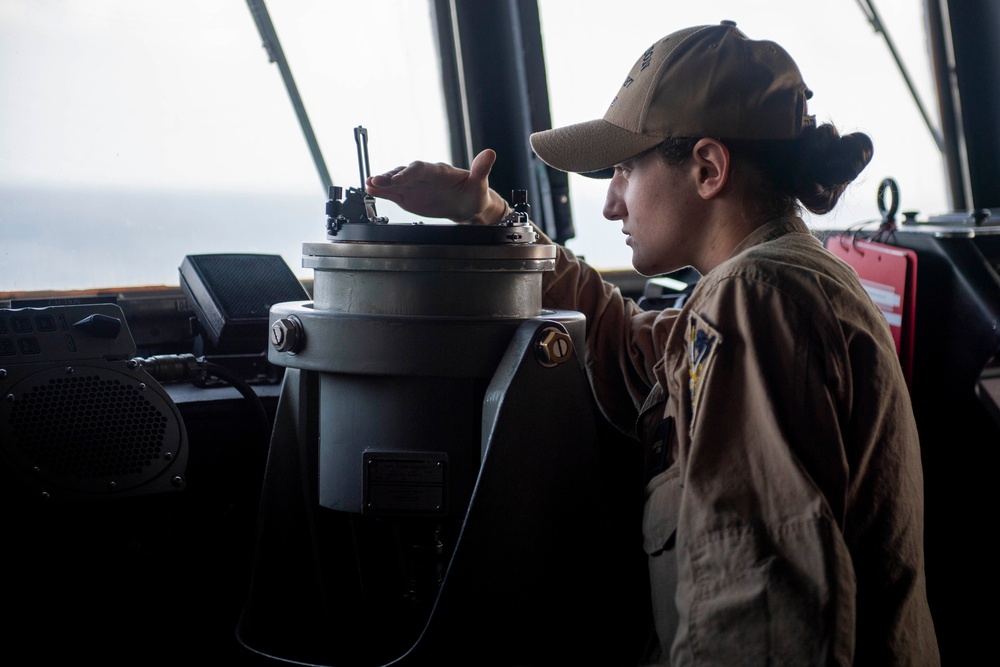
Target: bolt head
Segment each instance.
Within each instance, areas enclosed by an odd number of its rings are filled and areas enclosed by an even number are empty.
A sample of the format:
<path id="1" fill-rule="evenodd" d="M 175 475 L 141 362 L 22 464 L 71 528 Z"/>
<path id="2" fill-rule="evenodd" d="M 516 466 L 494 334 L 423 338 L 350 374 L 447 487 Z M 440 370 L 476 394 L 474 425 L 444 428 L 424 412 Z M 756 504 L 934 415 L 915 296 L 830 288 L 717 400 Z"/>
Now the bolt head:
<path id="1" fill-rule="evenodd" d="M 276 321 L 271 328 L 271 344 L 278 352 L 286 352 L 293 354 L 300 349 L 303 339 L 303 334 L 301 325 L 296 318 L 283 318 Z"/>
<path id="2" fill-rule="evenodd" d="M 573 355 L 573 343 L 571 337 L 563 331 L 554 328 L 550 328 L 543 331 L 538 341 L 536 349 L 538 359 L 545 366 L 554 366 L 565 362 Z"/>

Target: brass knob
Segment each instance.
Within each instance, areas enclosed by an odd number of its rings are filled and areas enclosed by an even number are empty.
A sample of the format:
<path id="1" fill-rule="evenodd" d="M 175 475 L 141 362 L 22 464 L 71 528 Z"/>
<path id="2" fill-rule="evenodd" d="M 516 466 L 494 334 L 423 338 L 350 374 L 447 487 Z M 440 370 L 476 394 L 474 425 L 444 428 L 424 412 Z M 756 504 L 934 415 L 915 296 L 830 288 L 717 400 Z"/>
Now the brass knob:
<path id="1" fill-rule="evenodd" d="M 550 367 L 563 363 L 572 357 L 574 345 L 571 338 L 566 332 L 553 327 L 541 330 L 536 347 L 536 355 L 539 361 L 543 366 Z"/>

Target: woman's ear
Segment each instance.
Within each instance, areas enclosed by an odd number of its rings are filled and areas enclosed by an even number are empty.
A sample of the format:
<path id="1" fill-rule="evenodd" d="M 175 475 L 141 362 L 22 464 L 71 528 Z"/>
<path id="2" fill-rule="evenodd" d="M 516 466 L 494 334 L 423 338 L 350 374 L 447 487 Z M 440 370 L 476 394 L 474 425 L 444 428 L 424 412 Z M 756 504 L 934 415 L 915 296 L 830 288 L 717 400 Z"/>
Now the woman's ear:
<path id="1" fill-rule="evenodd" d="M 694 163 L 697 168 L 697 190 L 700 197 L 707 200 L 717 197 L 723 190 L 730 177 L 730 155 L 727 147 L 718 140 L 710 138 L 702 138 L 697 143 L 692 152 Z"/>

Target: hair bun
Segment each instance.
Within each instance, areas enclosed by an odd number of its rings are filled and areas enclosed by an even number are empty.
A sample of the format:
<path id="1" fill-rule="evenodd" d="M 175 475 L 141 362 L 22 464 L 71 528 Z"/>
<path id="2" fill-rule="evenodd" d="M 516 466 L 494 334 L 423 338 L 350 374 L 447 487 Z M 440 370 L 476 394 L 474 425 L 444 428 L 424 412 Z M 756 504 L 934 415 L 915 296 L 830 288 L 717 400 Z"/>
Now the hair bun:
<path id="1" fill-rule="evenodd" d="M 844 136 L 834 137 L 826 148 L 826 155 L 825 164 L 817 169 L 817 180 L 819 184 L 826 186 L 846 185 L 854 180 L 864 169 L 870 161 L 873 155 L 873 143 L 868 135 L 860 132 L 856 132 Z"/>

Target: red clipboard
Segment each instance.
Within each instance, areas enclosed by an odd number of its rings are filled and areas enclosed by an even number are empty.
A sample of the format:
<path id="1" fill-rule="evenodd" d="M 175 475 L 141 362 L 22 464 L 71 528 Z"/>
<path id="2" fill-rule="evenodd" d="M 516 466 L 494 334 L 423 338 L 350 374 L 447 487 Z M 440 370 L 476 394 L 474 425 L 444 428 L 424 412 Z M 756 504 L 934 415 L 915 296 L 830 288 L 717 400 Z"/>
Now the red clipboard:
<path id="1" fill-rule="evenodd" d="M 912 388 L 916 295 L 917 255 L 915 251 L 877 242 L 857 239 L 851 234 L 830 236 L 826 241 L 826 248 L 844 260 L 855 269 L 864 288 L 878 308 L 882 311 L 889 325 L 908 387 Z"/>

